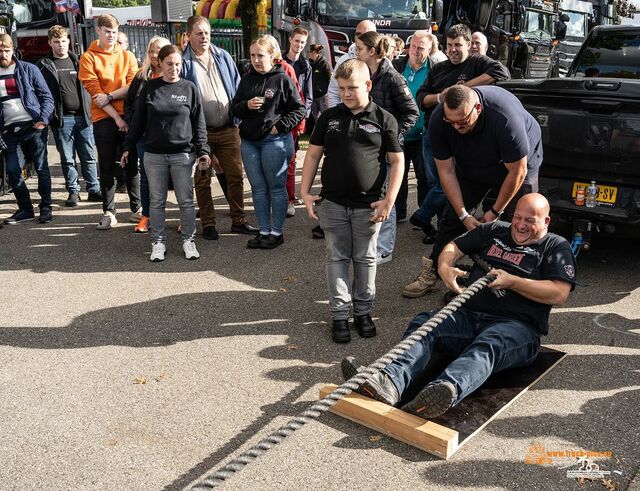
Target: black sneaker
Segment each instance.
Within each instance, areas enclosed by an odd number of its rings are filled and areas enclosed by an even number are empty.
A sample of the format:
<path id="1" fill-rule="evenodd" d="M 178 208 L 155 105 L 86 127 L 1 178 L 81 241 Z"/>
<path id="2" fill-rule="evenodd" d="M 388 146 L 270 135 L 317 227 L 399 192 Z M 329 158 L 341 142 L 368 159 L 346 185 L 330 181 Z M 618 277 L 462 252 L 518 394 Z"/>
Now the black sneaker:
<path id="1" fill-rule="evenodd" d="M 283 234 L 277 235 L 271 234 L 263 238 L 260 243 L 259 247 L 262 249 L 274 249 L 280 245 L 284 243 L 284 239 Z"/>
<path id="2" fill-rule="evenodd" d="M 78 205 L 78 203 L 81 199 L 79 194 L 77 193 L 70 193 L 67 199 L 63 204 L 67 207 L 74 207 Z"/>
<path id="3" fill-rule="evenodd" d="M 202 233 L 203 238 L 207 240 L 218 240 L 219 236 L 219 234 L 215 226 L 207 226 L 209 227 L 204 227 Z"/>
<path id="4" fill-rule="evenodd" d="M 376 334 L 376 327 L 370 315 L 368 314 L 358 316 L 354 316 L 354 324 L 360 336 L 365 338 L 374 337 Z"/>
<path id="5" fill-rule="evenodd" d="M 103 200 L 103 195 L 99 192 L 93 193 L 95 192 L 89 192 L 87 197 L 87 201 L 92 202 L 100 202 L 100 204 Z"/>
<path id="6" fill-rule="evenodd" d="M 15 212 L 9 217 L 4 220 L 4 223 L 10 225 L 15 225 L 24 222 L 34 220 L 35 216 L 34 211 L 30 210 L 31 211 L 25 210 L 20 209 Z"/>
<path id="7" fill-rule="evenodd" d="M 452 406 L 457 394 L 456 388 L 451 382 L 439 380 L 427 385 L 413 400 L 402 407 L 402 410 L 427 419 L 435 418 L 443 414 Z"/>
<path id="8" fill-rule="evenodd" d="M 344 358 L 341 362 L 341 372 L 344 380 L 346 381 L 357 375 L 364 367 L 355 357 L 351 356 Z"/>
<path id="9" fill-rule="evenodd" d="M 241 224 L 232 225 L 231 230 L 232 233 L 244 234 L 249 235 L 253 235 L 259 232 L 259 229 L 253 226 L 246 222 Z"/>
<path id="10" fill-rule="evenodd" d="M 334 320 L 332 323 L 332 338 L 334 342 L 339 343 L 347 343 L 351 341 L 351 337 L 348 324 L 348 320 Z"/>
<path id="11" fill-rule="evenodd" d="M 43 208 L 42 210 L 41 208 L 39 215 L 39 220 L 38 218 L 39 223 L 48 223 L 52 221 L 53 220 L 52 211 L 50 208 Z"/>
<path id="12" fill-rule="evenodd" d="M 258 233 L 253 239 L 249 239 L 247 242 L 247 248 L 251 249 L 255 249 L 260 248 L 260 245 L 263 239 L 268 237 L 267 235 Z"/>
<path id="13" fill-rule="evenodd" d="M 398 403 L 400 397 L 397 389 L 395 385 L 387 375 L 383 372 L 378 372 L 362 385 L 357 391 L 359 393 L 383 403 L 393 406 Z"/>
<path id="14" fill-rule="evenodd" d="M 318 225 L 312 229 L 312 237 L 315 239 L 324 239 L 325 237 L 325 235 L 323 229 Z"/>
<path id="15" fill-rule="evenodd" d="M 435 243 L 437 231 L 433 226 L 429 225 L 429 226 L 422 229 L 425 234 L 425 235 L 422 240 L 423 245 L 424 244 L 433 244 Z"/>

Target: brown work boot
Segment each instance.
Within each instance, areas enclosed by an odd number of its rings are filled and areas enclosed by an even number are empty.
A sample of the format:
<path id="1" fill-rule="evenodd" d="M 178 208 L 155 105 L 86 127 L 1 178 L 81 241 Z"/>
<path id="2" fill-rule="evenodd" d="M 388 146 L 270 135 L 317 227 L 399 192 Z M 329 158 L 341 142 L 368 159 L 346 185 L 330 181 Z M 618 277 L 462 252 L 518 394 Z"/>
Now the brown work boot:
<path id="1" fill-rule="evenodd" d="M 421 271 L 414 281 L 404 287 L 402 294 L 403 296 L 411 298 L 417 298 L 422 296 L 429 292 L 439 289 L 440 285 L 440 280 L 437 276 L 435 271 L 433 268 L 433 261 L 430 259 L 423 256 L 422 261 L 422 267 Z"/>

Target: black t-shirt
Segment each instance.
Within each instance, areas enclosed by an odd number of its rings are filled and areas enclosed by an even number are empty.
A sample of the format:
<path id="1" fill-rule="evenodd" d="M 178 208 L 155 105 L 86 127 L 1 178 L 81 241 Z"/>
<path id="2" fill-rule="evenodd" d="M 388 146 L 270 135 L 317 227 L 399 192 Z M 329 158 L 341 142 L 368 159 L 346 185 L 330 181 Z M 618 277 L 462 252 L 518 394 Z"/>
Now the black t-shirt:
<path id="1" fill-rule="evenodd" d="M 524 182 L 535 182 L 543 155 L 540 125 L 524 108 L 518 99 L 512 94 L 504 89 L 494 86 L 482 86 L 473 88 L 478 94 L 483 108 L 476 125 L 471 133 L 461 134 L 451 125 L 443 121 L 443 105 L 439 105 L 433 113 L 428 126 L 431 146 L 434 159 L 445 160 L 454 156 L 457 175 L 466 179 L 493 185 L 501 185 L 507 173 L 504 162 L 514 162 L 527 155 L 527 177 Z"/>
<path id="2" fill-rule="evenodd" d="M 53 58 L 53 62 L 57 71 L 58 76 L 64 115 L 75 115 L 81 108 L 78 92 L 77 79 L 77 71 L 71 59 L 69 57 L 62 59 Z"/>
<path id="3" fill-rule="evenodd" d="M 536 243 L 523 246 L 517 244 L 512 240 L 510 224 L 505 222 L 494 222 L 481 225 L 453 240 L 460 251 L 467 255 L 477 254 L 495 268 L 517 276 L 535 280 L 560 280 L 571 284 L 571 290 L 575 285 L 576 263 L 570 245 L 563 237 L 549 233 Z M 548 318 L 552 306 L 531 300 L 511 290 L 498 290 L 485 287 L 465 303 L 465 308 L 521 321 L 532 327 L 544 335 L 548 334 Z M 470 282 L 475 281 L 486 273 L 475 264 L 470 275 Z"/>
<path id="4" fill-rule="evenodd" d="M 507 68 L 499 62 L 486 56 L 480 55 L 472 54 L 463 62 L 457 65 L 448 60 L 435 64 L 429 71 L 427 78 L 416 94 L 416 99 L 420 105 L 426 95 L 439 93 L 443 90 L 454 85 L 465 83 L 483 74 L 489 75 L 497 81 L 506 80 L 510 78 Z M 425 127 L 427 127 L 432 113 L 438 105 L 425 109 Z"/>
<path id="5" fill-rule="evenodd" d="M 343 206 L 357 208 L 369 208 L 372 203 L 384 197 L 383 189 L 387 173 L 386 152 L 399 153 L 403 151 L 398 140 L 398 127 L 396 119 L 388 112 L 371 101 L 361 113 L 354 114 L 342 103 L 323 112 L 316 123 L 310 142 L 311 144 L 324 147 L 324 160 L 321 173 L 322 190 L 320 195 Z"/>

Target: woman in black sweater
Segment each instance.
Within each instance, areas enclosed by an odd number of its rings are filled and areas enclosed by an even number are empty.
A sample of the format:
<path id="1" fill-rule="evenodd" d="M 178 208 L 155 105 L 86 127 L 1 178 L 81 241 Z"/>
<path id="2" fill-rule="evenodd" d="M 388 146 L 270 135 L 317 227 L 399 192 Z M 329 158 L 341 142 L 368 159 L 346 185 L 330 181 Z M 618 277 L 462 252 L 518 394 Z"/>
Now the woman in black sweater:
<path id="1" fill-rule="evenodd" d="M 200 169 L 206 169 L 210 166 L 209 150 L 201 98 L 195 85 L 191 82 L 180 78 L 182 63 L 181 51 L 175 45 L 163 46 L 158 55 L 160 62 L 162 77 L 148 81 L 140 91 L 134 116 L 127 137 L 127 150 L 144 136 L 144 164 L 148 179 L 150 195 L 150 219 L 152 242 L 151 262 L 164 261 L 166 251 L 165 210 L 169 178 L 170 174 L 180 209 L 181 232 L 185 257 L 189 259 L 197 259 L 199 255 L 194 242 L 196 218 L 193 196 L 192 171 L 197 158 Z M 128 159 L 128 150 L 122 156 L 123 163 Z"/>
<path id="2" fill-rule="evenodd" d="M 305 108 L 301 101 L 294 83 L 285 73 L 282 67 L 274 63 L 274 49 L 268 39 L 260 37 L 250 47 L 251 62 L 252 66 L 249 73 L 243 76 L 232 102 L 232 113 L 242 121 L 239 128 L 241 139 L 241 150 L 243 162 L 251 186 L 254 205 L 261 232 L 247 243 L 247 248 L 273 249 L 284 242 L 283 229 L 287 211 L 288 197 L 285 185 L 288 165 L 294 150 L 291 132 L 305 116 Z"/>

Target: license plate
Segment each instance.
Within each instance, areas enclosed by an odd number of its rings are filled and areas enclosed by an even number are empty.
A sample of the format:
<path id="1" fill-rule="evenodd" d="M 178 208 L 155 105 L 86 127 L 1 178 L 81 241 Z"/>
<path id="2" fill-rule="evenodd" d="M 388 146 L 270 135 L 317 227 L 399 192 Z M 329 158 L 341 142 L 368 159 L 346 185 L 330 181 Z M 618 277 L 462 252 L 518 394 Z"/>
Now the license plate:
<path id="1" fill-rule="evenodd" d="M 613 206 L 615 204 L 617 196 L 617 187 L 611 186 L 606 186 L 597 184 L 598 193 L 596 199 L 597 203 L 605 204 L 609 206 Z M 575 182 L 573 186 L 572 195 L 572 199 L 576 197 L 577 190 L 581 188 L 584 189 L 585 195 L 586 196 L 588 187 L 590 183 L 579 182 Z"/>

